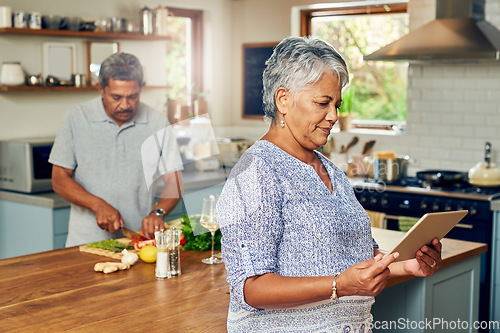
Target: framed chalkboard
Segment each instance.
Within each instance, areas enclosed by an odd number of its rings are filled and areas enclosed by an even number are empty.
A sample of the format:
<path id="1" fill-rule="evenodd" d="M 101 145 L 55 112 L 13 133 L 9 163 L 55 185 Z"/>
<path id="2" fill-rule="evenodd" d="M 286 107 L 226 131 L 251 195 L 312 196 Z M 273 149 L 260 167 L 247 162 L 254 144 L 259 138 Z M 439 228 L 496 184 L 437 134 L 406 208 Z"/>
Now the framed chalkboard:
<path id="1" fill-rule="evenodd" d="M 262 100 L 262 91 L 263 87 L 262 80 L 262 74 L 265 68 L 265 61 L 271 56 L 273 49 L 278 43 L 278 42 L 268 43 L 249 43 L 243 44 L 243 109 L 242 116 L 243 118 L 262 119 L 264 115 L 264 112 Z"/>

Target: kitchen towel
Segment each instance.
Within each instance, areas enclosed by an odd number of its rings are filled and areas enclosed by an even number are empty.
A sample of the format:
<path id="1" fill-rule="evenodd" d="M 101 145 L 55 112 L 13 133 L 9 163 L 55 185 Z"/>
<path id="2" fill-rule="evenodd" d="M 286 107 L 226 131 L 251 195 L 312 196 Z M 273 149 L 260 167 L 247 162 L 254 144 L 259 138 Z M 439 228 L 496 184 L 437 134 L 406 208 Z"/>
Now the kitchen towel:
<path id="1" fill-rule="evenodd" d="M 386 229 L 387 224 L 386 219 L 386 214 L 384 213 L 367 210 L 366 211 L 370 219 L 372 227 L 381 228 Z"/>
<path id="2" fill-rule="evenodd" d="M 399 216 L 398 218 L 398 222 L 399 230 L 405 232 L 406 232 L 413 227 L 413 226 L 420 218 L 404 216 Z"/>

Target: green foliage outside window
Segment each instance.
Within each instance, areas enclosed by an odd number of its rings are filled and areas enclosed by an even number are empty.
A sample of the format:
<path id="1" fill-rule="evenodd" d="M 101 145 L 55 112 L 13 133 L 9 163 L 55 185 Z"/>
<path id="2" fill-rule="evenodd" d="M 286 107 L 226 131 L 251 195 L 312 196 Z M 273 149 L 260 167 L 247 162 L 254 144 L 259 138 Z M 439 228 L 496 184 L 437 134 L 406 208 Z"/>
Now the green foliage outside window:
<path id="1" fill-rule="evenodd" d="M 350 84 L 355 95 L 349 108 L 354 115 L 356 119 L 371 120 L 393 121 L 397 122 L 406 121 L 407 62 L 401 62 L 363 61 L 363 55 L 368 55 L 408 33 L 408 14 L 371 15 L 333 16 L 326 18 L 313 18 L 311 23 L 312 34 L 330 42 L 346 60 L 351 77 Z"/>
<path id="2" fill-rule="evenodd" d="M 170 16 L 168 23 L 168 33 L 171 38 L 167 43 L 167 54 L 165 62 L 167 73 L 167 85 L 169 86 L 168 97 L 172 99 L 186 99 L 188 95 L 188 56 L 187 51 L 188 35 L 190 20 L 189 18 Z"/>

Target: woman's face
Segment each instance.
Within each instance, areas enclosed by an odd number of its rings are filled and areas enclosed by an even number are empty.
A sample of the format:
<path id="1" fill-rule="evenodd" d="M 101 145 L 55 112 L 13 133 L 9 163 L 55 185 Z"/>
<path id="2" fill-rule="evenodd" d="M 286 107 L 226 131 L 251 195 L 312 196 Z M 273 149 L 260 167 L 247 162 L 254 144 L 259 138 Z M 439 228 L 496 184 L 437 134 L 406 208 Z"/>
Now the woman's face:
<path id="1" fill-rule="evenodd" d="M 341 85 L 337 75 L 331 72 L 325 72 L 318 82 L 309 86 L 295 94 L 293 101 L 290 100 L 287 107 L 282 110 L 286 111 L 285 118 L 285 123 L 295 140 L 304 148 L 310 150 L 314 150 L 325 144 L 333 126 L 338 119 L 337 109 L 341 106 Z"/>

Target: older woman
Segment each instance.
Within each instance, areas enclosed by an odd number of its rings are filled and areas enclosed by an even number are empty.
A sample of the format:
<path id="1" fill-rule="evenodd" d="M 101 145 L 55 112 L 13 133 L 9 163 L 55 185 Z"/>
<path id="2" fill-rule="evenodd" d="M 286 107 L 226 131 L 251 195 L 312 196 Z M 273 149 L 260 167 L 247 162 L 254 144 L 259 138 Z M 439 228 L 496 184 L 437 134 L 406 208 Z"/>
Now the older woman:
<path id="1" fill-rule="evenodd" d="M 357 200 L 348 179 L 335 165 L 315 150 L 327 142 L 327 137 L 338 118 L 337 111 L 341 104 L 341 91 L 348 83 L 348 74 L 345 62 L 332 46 L 318 39 L 291 37 L 283 40 L 275 49 L 268 61 L 263 75 L 265 115 L 271 122 L 269 131 L 246 152 L 235 167 L 222 192 L 217 206 L 217 216 L 223 236 L 222 249 L 231 293 L 228 320 L 228 332 L 285 331 L 369 331 L 372 318 L 370 312 L 375 296 L 383 289 L 389 277 L 404 275 L 427 276 L 432 275 L 441 261 L 441 245 L 436 238 L 431 246 L 422 246 L 414 259 L 400 263 L 393 263 L 398 253 L 383 257 L 372 237 L 369 218 Z"/>

